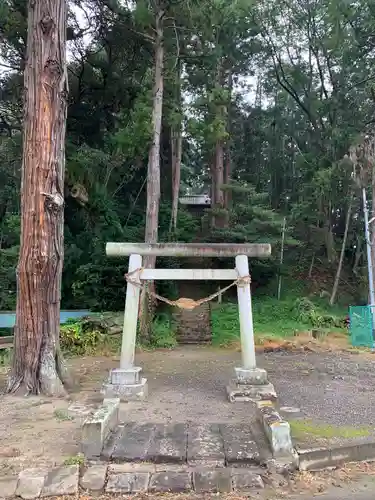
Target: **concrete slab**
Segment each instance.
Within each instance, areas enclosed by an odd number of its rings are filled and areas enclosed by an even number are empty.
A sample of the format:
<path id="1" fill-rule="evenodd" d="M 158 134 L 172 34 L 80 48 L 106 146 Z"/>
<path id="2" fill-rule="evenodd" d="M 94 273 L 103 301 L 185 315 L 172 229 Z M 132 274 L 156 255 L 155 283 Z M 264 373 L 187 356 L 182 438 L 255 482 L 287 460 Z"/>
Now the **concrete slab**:
<path id="1" fill-rule="evenodd" d="M 84 421 L 82 428 L 82 450 L 86 458 L 90 458 L 99 457 L 102 451 L 105 442 L 110 434 L 118 425 L 119 399 L 109 399 L 104 401 L 102 405 L 91 415 Z"/>

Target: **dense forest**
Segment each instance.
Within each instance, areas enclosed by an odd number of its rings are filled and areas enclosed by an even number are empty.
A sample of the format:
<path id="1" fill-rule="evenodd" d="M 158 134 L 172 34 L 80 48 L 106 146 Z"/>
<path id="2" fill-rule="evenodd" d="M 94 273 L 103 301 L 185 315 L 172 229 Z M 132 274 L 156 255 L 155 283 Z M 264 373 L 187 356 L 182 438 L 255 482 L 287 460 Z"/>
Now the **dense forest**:
<path id="1" fill-rule="evenodd" d="M 366 188 L 371 210 L 375 188 L 373 129 L 375 98 L 375 4 L 369 0 L 354 2 L 343 0 L 200 0 L 135 0 L 70 0 L 68 22 L 68 76 L 69 82 L 65 185 L 65 252 L 62 285 L 62 308 L 120 311 L 123 307 L 125 286 L 123 276 L 126 263 L 105 258 L 106 241 L 156 241 L 271 242 L 274 251 L 272 260 L 252 263 L 253 280 L 259 287 L 268 285 L 278 274 L 315 280 L 330 299 L 338 269 L 342 279 L 337 295 L 331 301 L 343 299 L 342 289 L 350 290 L 353 300 L 367 300 L 366 255 L 361 188 Z M 27 33 L 27 0 L 1 0 L 0 13 L 0 310 L 15 309 L 16 277 L 20 230 L 20 188 L 22 153 L 23 88 Z M 178 203 L 180 195 L 209 194 L 212 204 L 200 221 Z M 285 239 L 284 263 L 279 266 L 283 227 Z M 163 266 L 176 266 L 179 262 L 163 259 Z"/>

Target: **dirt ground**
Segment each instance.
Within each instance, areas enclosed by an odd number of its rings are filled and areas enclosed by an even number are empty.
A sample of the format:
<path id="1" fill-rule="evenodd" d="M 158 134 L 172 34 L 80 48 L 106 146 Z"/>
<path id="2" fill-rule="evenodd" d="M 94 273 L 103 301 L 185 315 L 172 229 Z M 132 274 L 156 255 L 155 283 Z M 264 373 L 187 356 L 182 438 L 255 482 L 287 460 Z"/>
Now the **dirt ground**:
<path id="1" fill-rule="evenodd" d="M 52 400 L 45 398 L 0 396 L 0 476 L 17 473 L 22 468 L 33 466 L 54 466 L 73 459 L 79 454 L 80 425 L 87 413 L 101 402 L 100 389 L 111 368 L 118 366 L 118 357 L 73 358 L 69 362 L 77 387 L 68 400 Z M 169 351 L 139 352 L 137 360 L 149 382 L 149 397 L 147 402 L 123 404 L 121 414 L 122 420 L 162 422 L 196 421 L 205 422 L 248 422 L 252 415 L 249 404 L 232 405 L 226 401 L 225 386 L 234 374 L 233 368 L 240 364 L 240 354 L 234 350 L 205 347 L 184 347 Z M 258 355 L 258 365 L 267 369 L 270 381 L 275 384 L 282 405 L 299 407 L 302 417 L 316 421 L 356 427 L 366 426 L 372 429 L 375 425 L 375 407 L 371 396 L 375 385 L 375 373 L 371 356 L 338 352 L 276 352 Z M 312 485 L 315 492 L 323 491 L 327 482 L 341 482 L 365 473 L 372 477 L 375 470 L 374 466 L 362 464 L 331 473 L 295 476 L 292 490 L 297 492 L 307 483 Z M 6 372 L 0 373 L 0 386 L 6 382 Z"/>

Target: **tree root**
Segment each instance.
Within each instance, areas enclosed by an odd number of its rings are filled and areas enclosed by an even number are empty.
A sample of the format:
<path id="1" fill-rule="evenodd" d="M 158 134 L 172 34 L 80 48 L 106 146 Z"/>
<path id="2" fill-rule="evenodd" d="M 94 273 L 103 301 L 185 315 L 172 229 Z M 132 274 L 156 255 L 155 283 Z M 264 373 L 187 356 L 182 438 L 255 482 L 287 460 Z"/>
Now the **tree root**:
<path id="1" fill-rule="evenodd" d="M 19 365 L 13 366 L 13 370 L 9 377 L 6 392 L 10 394 L 25 395 L 38 395 L 42 394 L 51 397 L 67 397 L 67 388 L 72 387 L 72 381 L 59 348 L 55 356 L 53 352 L 43 351 L 41 358 L 39 370 L 37 374 L 31 373 L 29 369 L 22 372 L 22 368 Z"/>

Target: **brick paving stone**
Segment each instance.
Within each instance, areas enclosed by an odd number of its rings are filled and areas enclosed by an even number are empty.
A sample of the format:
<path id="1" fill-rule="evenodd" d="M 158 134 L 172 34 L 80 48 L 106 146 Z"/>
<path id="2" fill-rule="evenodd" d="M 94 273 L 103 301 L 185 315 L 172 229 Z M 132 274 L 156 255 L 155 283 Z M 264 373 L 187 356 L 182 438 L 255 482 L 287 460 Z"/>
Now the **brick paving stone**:
<path id="1" fill-rule="evenodd" d="M 150 474 L 156 472 L 156 468 L 155 464 L 151 463 L 143 462 L 145 463 L 128 463 L 110 464 L 108 467 L 108 475 L 114 474 L 127 473 L 136 473 L 145 472 Z"/>
<path id="2" fill-rule="evenodd" d="M 184 424 L 156 424 L 154 437 L 147 454 L 147 459 L 157 463 L 186 463 L 187 445 L 187 426 Z"/>
<path id="3" fill-rule="evenodd" d="M 232 482 L 234 490 L 245 491 L 257 489 L 263 489 L 264 487 L 263 479 L 260 475 L 253 472 L 245 469 L 236 468 L 232 470 Z"/>
<path id="4" fill-rule="evenodd" d="M 222 424 L 220 426 L 220 430 L 223 437 L 224 445 L 224 451 L 227 463 L 230 464 L 236 463 L 249 464 L 255 464 L 259 463 L 260 457 L 259 450 L 252 433 L 252 429 L 251 425 L 242 424 Z"/>
<path id="5" fill-rule="evenodd" d="M 225 463 L 224 446 L 223 439 L 221 435 L 219 425 L 217 424 L 202 425 L 198 424 L 193 424 L 189 426 L 188 434 L 187 453 L 187 460 L 190 465 L 206 464 L 210 467 L 216 467 L 220 466 L 224 467 Z"/>
<path id="6" fill-rule="evenodd" d="M 130 423 L 125 426 L 122 434 L 115 446 L 112 456 L 112 460 L 132 462 L 140 461 L 141 462 L 146 460 L 147 454 L 154 436 L 155 424 L 140 424 Z"/>
<path id="7" fill-rule="evenodd" d="M 31 500 L 39 497 L 42 491 L 47 474 L 47 470 L 38 468 L 29 468 L 21 471 L 18 477 L 18 481 L 16 491 L 16 495 L 26 500 Z"/>
<path id="8" fill-rule="evenodd" d="M 108 493 L 141 493 L 147 491 L 150 477 L 150 474 L 146 472 L 124 472 L 126 473 L 121 473 L 109 475 L 107 484 L 105 490 Z"/>
<path id="9" fill-rule="evenodd" d="M 190 491 L 192 488 L 191 478 L 191 474 L 187 472 L 175 472 L 172 471 L 168 472 L 163 472 L 152 474 L 150 482 L 149 491 L 152 492 L 170 492 L 179 493 Z"/>
<path id="10" fill-rule="evenodd" d="M 6 477 L 0 478 L 0 500 L 6 499 L 10 498 L 14 496 L 16 491 L 18 480 L 17 476 L 8 476 L 10 477 Z"/>
<path id="11" fill-rule="evenodd" d="M 60 496 L 78 494 L 79 472 L 79 465 L 71 465 L 69 466 L 64 466 L 53 469 L 47 474 L 41 494 L 41 497 Z"/>
<path id="12" fill-rule="evenodd" d="M 107 465 L 94 465 L 87 468 L 80 480 L 80 486 L 84 489 L 92 491 L 100 491 L 104 489 L 107 471 Z"/>
<path id="13" fill-rule="evenodd" d="M 215 470 L 205 470 L 195 471 L 193 474 L 193 480 L 194 488 L 197 493 L 228 493 L 232 491 L 232 484 L 230 470 L 228 469 L 219 469 Z"/>

